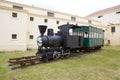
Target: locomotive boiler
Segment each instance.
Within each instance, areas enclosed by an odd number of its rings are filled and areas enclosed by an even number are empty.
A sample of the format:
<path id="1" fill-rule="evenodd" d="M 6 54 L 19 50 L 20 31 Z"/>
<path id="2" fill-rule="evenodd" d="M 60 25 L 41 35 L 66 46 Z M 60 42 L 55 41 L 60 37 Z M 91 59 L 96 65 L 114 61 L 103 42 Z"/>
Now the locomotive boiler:
<path id="1" fill-rule="evenodd" d="M 57 35 L 54 35 L 54 33 L 53 29 L 48 29 L 48 31 L 47 36 L 44 36 L 44 34 L 46 30 L 47 26 L 43 25 L 41 25 L 40 24 L 39 29 L 41 36 L 40 35 L 37 39 L 37 46 L 38 44 L 39 48 L 44 47 L 46 48 L 51 47 L 60 47 L 62 44 L 62 37 Z"/>

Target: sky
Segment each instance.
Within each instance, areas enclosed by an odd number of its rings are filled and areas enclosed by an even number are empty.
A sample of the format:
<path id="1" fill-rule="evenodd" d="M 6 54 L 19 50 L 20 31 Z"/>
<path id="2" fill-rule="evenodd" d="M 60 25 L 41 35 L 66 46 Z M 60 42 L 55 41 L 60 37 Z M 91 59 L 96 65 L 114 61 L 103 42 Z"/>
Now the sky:
<path id="1" fill-rule="evenodd" d="M 42 8 L 53 10 L 57 11 L 71 14 L 76 15 L 83 17 L 88 15 L 96 11 L 111 7 L 113 6 L 120 5 L 120 0 L 7 0 L 10 1 L 20 3 L 29 5 Z"/>

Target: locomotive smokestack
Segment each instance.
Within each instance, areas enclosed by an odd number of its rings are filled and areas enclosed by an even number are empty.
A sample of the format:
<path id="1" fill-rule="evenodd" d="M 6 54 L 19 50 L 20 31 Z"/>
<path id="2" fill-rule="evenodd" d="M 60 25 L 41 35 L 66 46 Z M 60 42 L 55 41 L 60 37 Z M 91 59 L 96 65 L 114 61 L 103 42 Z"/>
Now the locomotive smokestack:
<path id="1" fill-rule="evenodd" d="M 47 28 L 47 26 L 45 25 L 38 25 L 39 31 L 41 35 L 42 36 L 43 36 Z"/>

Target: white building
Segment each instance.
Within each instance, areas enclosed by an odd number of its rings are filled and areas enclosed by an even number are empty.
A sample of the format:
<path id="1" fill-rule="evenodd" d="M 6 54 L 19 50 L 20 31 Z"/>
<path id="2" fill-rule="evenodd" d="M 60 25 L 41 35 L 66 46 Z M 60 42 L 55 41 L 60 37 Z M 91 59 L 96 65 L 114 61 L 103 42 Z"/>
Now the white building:
<path id="1" fill-rule="evenodd" d="M 85 25 L 90 25 L 98 27 L 103 27 L 103 25 L 99 22 L 94 20 L 92 21 L 89 20 L 78 16 L 64 13 L 51 10 L 35 7 L 26 5 L 13 2 L 5 1 L 0 1 L 0 51 L 24 51 L 28 49 L 37 49 L 36 39 L 39 34 L 38 25 L 46 25 L 50 28 L 54 28 L 55 31 L 53 32 L 57 32 L 57 26 L 62 25 L 68 23 L 72 24 Z"/>
<path id="2" fill-rule="evenodd" d="M 93 20 L 96 20 L 102 22 L 104 24 L 105 24 L 106 27 L 105 32 L 106 37 L 105 38 L 105 42 L 107 45 L 120 46 L 120 5 L 116 5 L 118 6 L 111 7 L 103 10 L 98 11 L 87 16 L 86 18 Z"/>

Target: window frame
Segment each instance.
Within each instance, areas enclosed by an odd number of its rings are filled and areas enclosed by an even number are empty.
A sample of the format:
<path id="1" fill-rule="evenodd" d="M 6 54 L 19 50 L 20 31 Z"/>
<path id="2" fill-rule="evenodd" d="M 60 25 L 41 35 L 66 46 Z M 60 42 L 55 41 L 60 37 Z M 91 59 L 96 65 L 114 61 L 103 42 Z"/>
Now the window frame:
<path id="1" fill-rule="evenodd" d="M 52 12 L 47 12 L 47 16 L 52 17 L 54 17 L 54 13 Z"/>
<path id="2" fill-rule="evenodd" d="M 120 11 L 117 11 L 116 14 L 120 14 Z"/>
<path id="3" fill-rule="evenodd" d="M 57 24 L 61 23 L 57 20 L 56 23 Z"/>
<path id="4" fill-rule="evenodd" d="M 29 39 L 34 39 L 34 35 L 29 35 Z"/>
<path id="5" fill-rule="evenodd" d="M 71 20 L 74 21 L 76 21 L 76 17 L 71 16 Z"/>
<path id="6" fill-rule="evenodd" d="M 30 21 L 34 21 L 34 17 L 30 17 Z"/>
<path id="7" fill-rule="evenodd" d="M 97 16 L 97 18 L 102 18 L 103 16 L 104 15 L 101 15 Z"/>
<path id="8" fill-rule="evenodd" d="M 111 31 L 112 33 L 116 32 L 116 27 L 114 25 L 112 28 L 111 26 Z"/>
<path id="9" fill-rule="evenodd" d="M 92 20 L 88 20 L 88 24 L 92 24 Z"/>
<path id="10" fill-rule="evenodd" d="M 16 12 L 12 12 L 12 16 L 13 18 L 17 18 L 18 14 Z"/>
<path id="11" fill-rule="evenodd" d="M 12 39 L 15 40 L 17 39 L 17 34 L 12 34 Z"/>
<path id="12" fill-rule="evenodd" d="M 14 9 L 23 10 L 23 7 L 21 6 L 13 5 L 13 7 Z"/>
<path id="13" fill-rule="evenodd" d="M 48 23 L 48 19 L 44 19 L 44 23 Z"/>

